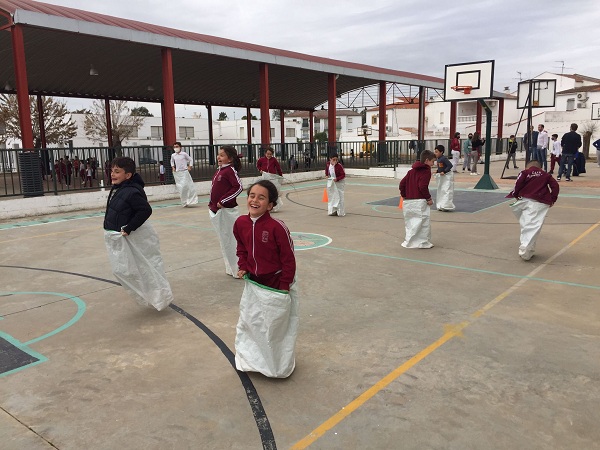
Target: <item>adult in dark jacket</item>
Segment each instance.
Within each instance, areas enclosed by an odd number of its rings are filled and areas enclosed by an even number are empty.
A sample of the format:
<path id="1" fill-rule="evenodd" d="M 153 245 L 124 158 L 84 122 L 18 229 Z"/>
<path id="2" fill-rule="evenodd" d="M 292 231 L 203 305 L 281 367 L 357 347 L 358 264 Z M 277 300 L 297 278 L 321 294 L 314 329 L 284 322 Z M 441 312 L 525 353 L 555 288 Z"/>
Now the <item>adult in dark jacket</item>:
<path id="1" fill-rule="evenodd" d="M 562 152 L 561 160 L 557 180 L 560 181 L 564 172 L 566 181 L 571 181 L 571 172 L 575 154 L 582 145 L 581 136 L 576 131 L 578 127 L 577 123 L 572 123 L 570 127 L 570 132 L 564 134 L 561 140 Z"/>
<path id="2" fill-rule="evenodd" d="M 115 178 L 114 172 L 111 176 L 113 185 L 108 197 L 103 229 L 122 232 L 129 234 L 137 229 L 149 218 L 152 213 L 152 209 L 147 199 L 144 189 L 144 182 L 138 173 L 127 173 L 130 177 L 123 180 Z"/>

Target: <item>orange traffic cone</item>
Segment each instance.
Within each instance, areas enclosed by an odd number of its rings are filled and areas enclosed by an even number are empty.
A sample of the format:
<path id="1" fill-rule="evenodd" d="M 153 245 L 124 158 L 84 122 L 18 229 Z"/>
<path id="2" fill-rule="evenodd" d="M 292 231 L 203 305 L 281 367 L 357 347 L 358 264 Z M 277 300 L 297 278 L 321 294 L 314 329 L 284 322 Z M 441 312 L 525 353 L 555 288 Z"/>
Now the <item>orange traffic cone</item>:
<path id="1" fill-rule="evenodd" d="M 328 203 L 328 201 L 327 188 L 325 188 L 323 193 L 322 202 Z"/>
<path id="2" fill-rule="evenodd" d="M 398 208 L 401 209 L 403 209 L 403 197 L 400 197 Z"/>

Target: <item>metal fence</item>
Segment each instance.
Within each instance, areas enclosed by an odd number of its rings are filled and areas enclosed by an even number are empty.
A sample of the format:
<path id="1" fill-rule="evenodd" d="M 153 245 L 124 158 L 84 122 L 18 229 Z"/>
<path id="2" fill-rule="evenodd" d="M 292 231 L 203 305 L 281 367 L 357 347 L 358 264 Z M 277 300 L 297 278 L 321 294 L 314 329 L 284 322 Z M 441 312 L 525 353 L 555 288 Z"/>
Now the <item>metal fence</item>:
<path id="1" fill-rule="evenodd" d="M 165 183 L 173 183 L 170 162 L 172 151 L 169 147 L 136 146 L 115 148 L 100 147 L 70 148 L 55 148 L 28 150 L 12 149 L 0 149 L 0 197 L 21 196 L 29 197 L 78 191 L 95 190 L 110 187 L 110 163 L 115 156 L 130 156 L 136 162 L 137 170 L 147 186 L 159 184 L 159 162 L 164 161 Z M 439 144 L 449 148 L 449 139 L 419 141 L 368 141 L 271 144 L 284 172 L 324 170 L 328 156 L 336 152 L 346 168 L 395 167 L 400 164 L 409 164 L 415 161 L 419 152 L 425 149 L 432 150 Z M 216 154 L 222 145 L 184 145 L 183 150 L 193 158 L 192 178 L 196 181 L 211 180 L 217 167 Z M 255 176 L 259 174 L 256 168 L 256 160 L 263 154 L 266 147 L 260 144 L 234 145 L 241 157 L 242 165 L 240 176 Z M 492 139 L 492 151 L 499 155 L 507 148 L 506 139 Z"/>

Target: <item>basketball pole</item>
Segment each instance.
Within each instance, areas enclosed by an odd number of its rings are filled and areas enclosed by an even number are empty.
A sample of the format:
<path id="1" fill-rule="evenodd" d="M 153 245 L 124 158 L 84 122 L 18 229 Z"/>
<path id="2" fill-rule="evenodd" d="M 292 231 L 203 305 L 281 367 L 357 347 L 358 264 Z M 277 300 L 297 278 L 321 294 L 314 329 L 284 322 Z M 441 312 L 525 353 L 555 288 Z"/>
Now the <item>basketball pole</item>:
<path id="1" fill-rule="evenodd" d="M 491 151 L 491 138 L 492 116 L 492 112 L 490 108 L 483 99 L 479 99 L 478 102 L 486 110 L 486 130 L 484 174 L 475 186 L 474 189 L 490 190 L 499 188 L 492 178 L 489 171 L 490 167 Z"/>

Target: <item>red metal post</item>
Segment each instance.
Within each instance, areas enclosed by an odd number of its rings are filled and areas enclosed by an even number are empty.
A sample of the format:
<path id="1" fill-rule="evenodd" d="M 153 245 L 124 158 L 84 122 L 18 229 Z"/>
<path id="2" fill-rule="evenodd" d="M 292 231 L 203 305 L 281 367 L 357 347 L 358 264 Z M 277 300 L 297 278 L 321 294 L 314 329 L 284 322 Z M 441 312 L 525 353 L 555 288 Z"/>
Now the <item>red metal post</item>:
<path id="1" fill-rule="evenodd" d="M 312 110 L 310 111 L 309 112 L 309 139 L 310 143 L 314 143 L 314 111 Z"/>
<path id="2" fill-rule="evenodd" d="M 37 98 L 38 120 L 39 121 L 40 133 L 41 148 L 47 148 L 46 136 L 45 131 L 45 126 L 44 113 L 42 97 L 38 93 Z"/>
<path id="3" fill-rule="evenodd" d="M 418 123 L 418 141 L 424 141 L 425 131 L 425 87 L 421 86 L 419 88 L 419 100 Z"/>
<path id="4" fill-rule="evenodd" d="M 334 147 L 333 146 L 337 139 L 336 132 L 336 98 L 337 100 L 336 91 L 336 74 L 328 74 L 328 142 L 330 147 Z"/>
<path id="5" fill-rule="evenodd" d="M 107 98 L 105 98 L 105 116 L 106 120 L 107 132 L 108 147 L 111 148 L 114 146 L 112 130 L 112 116 L 110 106 L 110 100 Z"/>
<path id="6" fill-rule="evenodd" d="M 454 138 L 455 132 L 456 134 L 457 111 L 457 102 L 453 101 L 451 102 L 450 103 L 450 122 L 449 126 L 450 134 L 450 139 Z"/>
<path id="7" fill-rule="evenodd" d="M 163 140 L 165 146 L 171 146 L 176 140 L 176 124 L 175 120 L 174 95 L 173 66 L 172 68 L 172 52 L 170 48 L 164 48 L 161 50 L 162 56 L 162 71 L 163 99 L 164 116 L 163 117 Z"/>
<path id="8" fill-rule="evenodd" d="M 15 25 L 11 30 L 13 57 L 13 61 L 16 83 L 16 91 L 19 114 L 19 120 L 21 132 L 22 149 L 34 149 L 33 135 L 27 78 L 25 52 L 22 25 Z"/>
<path id="9" fill-rule="evenodd" d="M 285 113 L 284 109 L 280 109 L 280 125 L 281 141 L 282 147 L 285 143 L 285 122 L 284 124 Z"/>
<path id="10" fill-rule="evenodd" d="M 209 142 L 209 146 L 213 146 L 214 145 L 213 126 L 213 121 L 212 106 L 207 104 L 206 109 L 207 107 L 208 117 L 208 124 Z"/>
<path id="11" fill-rule="evenodd" d="M 246 116 L 247 138 L 247 142 L 250 146 L 252 143 L 252 121 L 251 108 L 247 105 L 246 112 Z"/>
<path id="12" fill-rule="evenodd" d="M 269 103 L 269 92 L 268 69 L 268 65 L 265 63 L 259 63 L 260 79 L 259 83 L 260 97 L 261 142 L 265 146 L 270 145 L 270 126 Z"/>
<path id="13" fill-rule="evenodd" d="M 386 141 L 386 128 L 387 124 L 386 119 L 387 105 L 386 90 L 386 81 L 380 81 L 379 86 L 379 136 L 378 141 Z"/>
<path id="14" fill-rule="evenodd" d="M 477 101 L 476 118 L 476 132 L 478 132 L 481 136 L 482 120 L 482 108 L 481 104 Z"/>
<path id="15" fill-rule="evenodd" d="M 503 126 L 504 104 L 504 99 L 499 99 L 498 115 L 497 119 L 498 123 L 497 138 L 502 140 L 503 136 Z"/>

